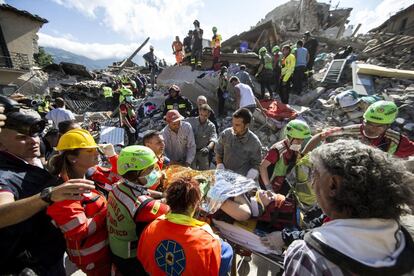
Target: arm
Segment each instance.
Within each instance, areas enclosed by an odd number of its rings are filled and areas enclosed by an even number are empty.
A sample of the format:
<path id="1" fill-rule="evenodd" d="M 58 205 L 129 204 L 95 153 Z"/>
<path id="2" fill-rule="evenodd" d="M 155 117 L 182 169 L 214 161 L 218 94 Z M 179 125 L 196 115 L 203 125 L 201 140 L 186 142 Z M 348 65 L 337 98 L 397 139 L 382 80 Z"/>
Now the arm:
<path id="1" fill-rule="evenodd" d="M 238 87 L 234 87 L 236 100 L 236 109 L 239 109 L 240 107 L 240 100 L 241 98 L 240 93 L 240 89 Z"/>
<path id="2" fill-rule="evenodd" d="M 95 233 L 97 229 L 100 229 L 105 226 L 107 209 L 106 203 L 100 207 L 99 211 L 90 218 L 86 217 L 85 210 L 80 201 L 62 201 L 53 204 L 49 206 L 47 210 L 47 214 L 51 217 L 58 226 L 64 235 L 66 239 L 75 240 L 82 240 Z"/>
<path id="3" fill-rule="evenodd" d="M 318 134 L 314 135 L 308 142 L 305 146 L 301 153 L 302 156 L 306 155 L 307 153 L 311 151 L 317 147 L 319 143 L 321 143 L 324 139 L 321 132 Z"/>
<path id="4" fill-rule="evenodd" d="M 219 138 L 216 144 L 214 149 L 216 160 L 216 164 L 218 165 L 223 163 L 223 159 L 222 158 L 224 154 L 224 147 L 223 142 L 224 139 L 223 134 L 225 133 L 222 133 L 219 137 Z"/>
<path id="5" fill-rule="evenodd" d="M 257 98 L 258 97 L 254 97 L 256 103 L 256 107 L 260 109 L 262 112 L 266 114 L 266 111 L 263 107 L 260 102 Z"/>
<path id="6" fill-rule="evenodd" d="M 267 169 L 270 164 L 272 163 L 265 159 L 263 159 L 260 165 L 259 170 L 261 179 L 267 190 L 272 190 L 271 187 L 269 175 Z"/>
<path id="7" fill-rule="evenodd" d="M 214 124 L 211 123 L 211 128 L 209 130 L 209 135 L 210 139 L 209 139 L 210 141 L 207 147 L 208 147 L 209 150 L 213 150 L 214 148 L 215 143 L 217 140 L 217 136 L 216 129 L 214 125 Z"/>
<path id="8" fill-rule="evenodd" d="M 4 190 L 4 192 L 0 193 L 0 229 L 9 226 L 14 225 L 26 220 L 34 215 L 48 206 L 48 203 L 44 202 L 40 197 L 40 193 L 27 198 L 21 199 L 16 201 L 12 192 Z M 77 200 L 82 198 L 77 195 L 88 189 L 93 189 L 94 187 L 92 181 L 81 179 L 73 179 L 66 182 L 68 184 L 53 187 L 51 195 L 51 200 L 55 202 L 68 199 Z"/>
<path id="9" fill-rule="evenodd" d="M 136 214 L 135 219 L 136 222 L 150 222 L 163 215 L 168 213 L 169 211 L 169 206 L 165 204 L 158 200 L 154 200 L 149 197 L 148 198 L 149 202 L 147 202 L 143 208 Z"/>
<path id="10" fill-rule="evenodd" d="M 186 163 L 189 165 L 191 165 L 195 157 L 196 151 L 196 146 L 193 132 L 190 124 L 189 127 L 187 131 L 188 141 L 187 146 Z"/>
<path id="11" fill-rule="evenodd" d="M 244 221 L 250 219 L 251 215 L 251 211 L 248 202 L 244 199 L 242 195 L 234 198 L 234 200 L 228 199 L 224 202 L 220 208 L 223 211 L 234 219 L 238 221 Z"/>

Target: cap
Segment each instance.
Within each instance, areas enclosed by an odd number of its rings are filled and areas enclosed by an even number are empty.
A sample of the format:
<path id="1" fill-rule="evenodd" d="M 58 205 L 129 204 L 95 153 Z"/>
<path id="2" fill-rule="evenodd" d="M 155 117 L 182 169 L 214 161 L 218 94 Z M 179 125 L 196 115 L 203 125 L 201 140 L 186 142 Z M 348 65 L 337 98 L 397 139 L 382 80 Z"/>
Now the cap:
<path id="1" fill-rule="evenodd" d="M 202 104 L 199 109 L 203 110 L 207 110 L 211 112 L 212 112 L 212 108 L 207 104 Z"/>
<path id="2" fill-rule="evenodd" d="M 39 136 L 44 130 L 47 122 L 43 120 L 28 114 L 26 114 L 19 112 L 11 112 L 6 114 L 7 117 L 4 128 L 14 130 L 22 134 L 33 137 Z"/>
<path id="3" fill-rule="evenodd" d="M 165 119 L 167 123 L 171 123 L 179 121 L 184 119 L 184 117 L 176 110 L 169 110 L 166 114 Z"/>

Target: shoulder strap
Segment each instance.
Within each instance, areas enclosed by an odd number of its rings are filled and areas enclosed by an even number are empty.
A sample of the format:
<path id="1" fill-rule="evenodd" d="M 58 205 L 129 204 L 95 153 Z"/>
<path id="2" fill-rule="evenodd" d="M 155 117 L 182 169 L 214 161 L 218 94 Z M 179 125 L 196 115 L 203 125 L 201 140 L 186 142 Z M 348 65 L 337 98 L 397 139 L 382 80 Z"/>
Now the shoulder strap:
<path id="1" fill-rule="evenodd" d="M 359 275 L 375 276 L 382 275 L 380 276 L 393 275 L 401 275 L 405 273 L 413 271 L 414 267 L 414 244 L 410 234 L 406 231 L 404 227 L 400 227 L 403 233 L 406 241 L 406 246 L 399 256 L 395 265 L 390 267 L 381 267 L 377 268 L 368 266 L 361 263 L 347 256 L 333 248 L 323 243 L 312 236 L 312 231 L 305 234 L 304 239 L 306 244 L 330 261 L 340 267 L 344 271 Z"/>

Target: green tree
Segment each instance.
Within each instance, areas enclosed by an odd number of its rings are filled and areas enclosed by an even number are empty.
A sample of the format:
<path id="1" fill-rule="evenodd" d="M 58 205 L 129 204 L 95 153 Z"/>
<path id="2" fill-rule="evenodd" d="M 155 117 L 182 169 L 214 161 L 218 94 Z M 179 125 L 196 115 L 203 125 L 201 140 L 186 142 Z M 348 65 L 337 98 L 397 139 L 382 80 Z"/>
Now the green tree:
<path id="1" fill-rule="evenodd" d="M 34 54 L 34 58 L 38 66 L 43 67 L 53 63 L 53 57 L 45 51 L 43 47 L 39 47 L 39 52 L 36 54 Z"/>

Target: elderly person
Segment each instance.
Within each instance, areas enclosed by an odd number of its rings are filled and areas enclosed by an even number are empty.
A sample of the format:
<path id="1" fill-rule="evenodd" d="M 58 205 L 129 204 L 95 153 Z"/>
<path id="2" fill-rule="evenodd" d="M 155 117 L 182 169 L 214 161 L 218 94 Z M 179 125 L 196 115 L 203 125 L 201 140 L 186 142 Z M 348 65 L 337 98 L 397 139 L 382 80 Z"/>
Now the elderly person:
<path id="1" fill-rule="evenodd" d="M 374 273 L 384 273 L 388 275 L 400 275 L 414 270 L 414 248 L 412 239 L 406 230 L 399 223 L 401 215 L 414 208 L 414 175 L 408 172 L 401 162 L 380 150 L 353 140 L 339 140 L 333 143 L 323 145 L 311 152 L 311 160 L 314 166 L 313 173 L 313 187 L 319 204 L 323 211 L 329 218 L 322 226 L 313 230 L 306 234 L 304 240 L 294 242 L 288 249 L 285 257 L 284 266 L 286 275 L 374 275 Z"/>
<path id="2" fill-rule="evenodd" d="M 191 125 L 187 122 L 181 121 L 185 118 L 176 110 L 169 110 L 166 115 L 166 121 L 168 125 L 162 130 L 162 134 L 164 139 L 165 145 L 165 154 L 170 158 L 171 164 L 180 164 L 189 167 L 193 161 L 195 157 L 196 151 L 196 146 L 192 129 Z"/>
<path id="3" fill-rule="evenodd" d="M 196 180 L 187 178 L 180 178 L 171 183 L 166 192 L 166 202 L 171 207 L 171 212 L 149 224 L 142 232 L 138 246 L 137 255 L 138 259 L 142 264 L 146 272 L 150 275 L 225 275 L 229 272 L 233 251 L 229 244 L 220 239 L 212 230 L 208 224 L 193 218 L 194 214 L 197 209 L 202 197 L 198 182 Z"/>

